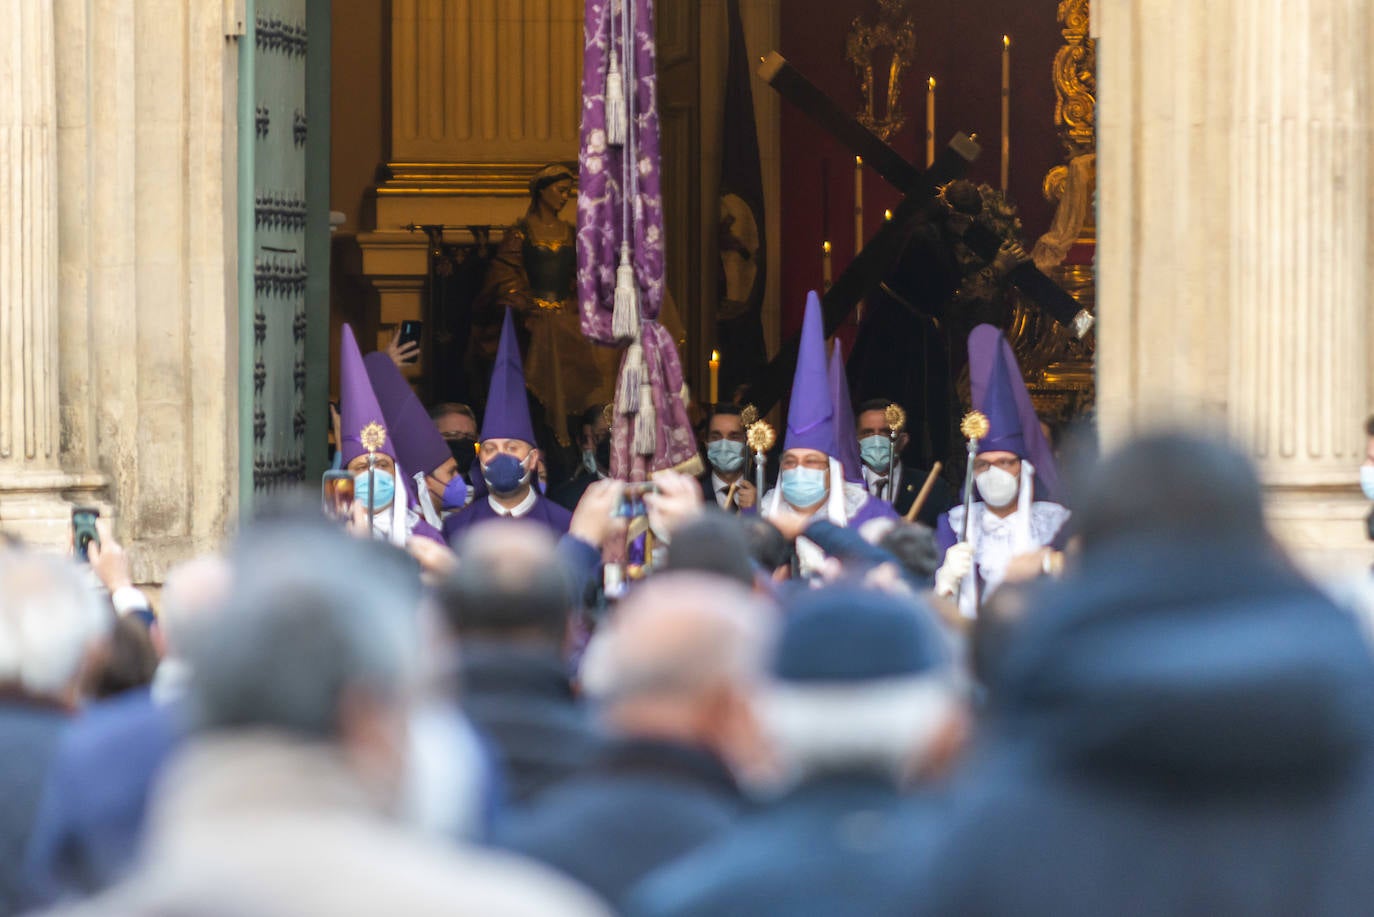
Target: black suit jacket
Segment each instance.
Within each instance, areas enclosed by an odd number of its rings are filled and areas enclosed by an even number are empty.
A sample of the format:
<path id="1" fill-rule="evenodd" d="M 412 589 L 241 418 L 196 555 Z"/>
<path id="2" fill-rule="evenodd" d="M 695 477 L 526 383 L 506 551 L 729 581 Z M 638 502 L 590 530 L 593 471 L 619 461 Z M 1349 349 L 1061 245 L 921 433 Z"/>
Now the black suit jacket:
<path id="1" fill-rule="evenodd" d="M 941 475 L 936 480 L 929 495 L 916 520 L 934 529 L 940 514 L 946 511 L 957 503 L 957 494 L 952 486 Z M 902 471 L 897 495 L 893 507 L 897 514 L 904 517 L 914 502 L 922 487 L 928 474 L 928 470 L 904 465 Z"/>

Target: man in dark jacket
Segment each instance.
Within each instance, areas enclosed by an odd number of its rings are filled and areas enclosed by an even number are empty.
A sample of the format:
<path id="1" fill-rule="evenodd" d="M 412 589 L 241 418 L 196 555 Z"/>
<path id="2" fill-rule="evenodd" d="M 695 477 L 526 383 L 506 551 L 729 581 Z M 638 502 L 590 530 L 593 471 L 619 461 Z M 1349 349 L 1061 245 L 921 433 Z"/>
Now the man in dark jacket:
<path id="1" fill-rule="evenodd" d="M 77 699 L 81 667 L 114 618 L 72 562 L 33 554 L 19 549 L 0 548 L 0 914 L 18 913 L 24 903 L 22 872 L 25 849 L 31 836 L 44 781 Z"/>
<path id="2" fill-rule="evenodd" d="M 461 704 L 478 730 L 493 743 L 512 803 L 527 804 L 544 790 L 583 768 L 599 745 L 598 733 L 573 691 L 565 651 L 570 629 L 570 578 L 549 532 L 528 522 L 508 521 L 477 527 L 458 544 L 460 563 L 458 572 L 444 581 L 439 590 L 441 612 L 460 645 Z"/>
<path id="3" fill-rule="evenodd" d="M 930 913 L 953 915 L 999 914 L 1366 915 L 1374 898 L 1374 874 L 1369 869 L 1374 804 L 1374 662 L 1355 622 L 1295 573 L 1264 530 L 1258 481 L 1246 458 L 1232 449 L 1181 436 L 1160 435 L 1128 444 L 1087 482 L 1081 494 L 1082 569 L 1034 606 L 991 670 L 992 740 L 969 781 L 953 831 L 931 871 Z"/>
<path id="4" fill-rule="evenodd" d="M 618 609 L 612 623 L 589 648 L 583 671 L 586 690 L 599 702 L 603 719 L 614 738 L 589 771 L 546 793 L 533 811 L 512 821 L 504 835 L 507 845 L 567 873 L 615 905 L 641 877 L 703 844 L 731 825 L 744 804 L 733 774 L 757 765 L 758 741 L 748 690 L 760 667 L 769 616 L 742 588 L 728 581 L 687 573 L 667 573 L 638 588 Z"/>
<path id="5" fill-rule="evenodd" d="M 630 914 L 714 917 L 813 914 L 909 915 L 921 899 L 920 866 L 934 848 L 943 809 L 928 790 L 905 795 L 902 785 L 914 775 L 930 776 L 947 762 L 962 733 L 962 707 L 953 679 L 952 654 L 930 613 L 905 599 L 843 587 L 805 593 L 791 605 L 772 665 L 772 679 L 762 692 L 760 712 L 780 759 L 796 784 L 778 800 L 699 851 L 649 877 L 630 897 Z"/>

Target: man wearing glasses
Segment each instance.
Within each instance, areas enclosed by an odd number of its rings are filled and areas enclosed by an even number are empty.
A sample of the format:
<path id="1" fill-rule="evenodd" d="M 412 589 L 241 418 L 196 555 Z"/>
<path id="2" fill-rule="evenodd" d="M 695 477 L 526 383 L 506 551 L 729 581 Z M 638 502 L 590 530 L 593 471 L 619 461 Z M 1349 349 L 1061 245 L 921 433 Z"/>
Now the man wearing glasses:
<path id="1" fill-rule="evenodd" d="M 944 555 L 936 576 L 936 594 L 957 598 L 962 612 L 970 617 L 976 613 L 977 596 L 992 593 L 1002 582 L 1013 559 L 1040 551 L 1053 541 L 1070 514 L 1064 506 L 1050 500 L 1059 483 L 1051 451 L 1032 406 L 1015 358 L 1002 333 L 990 325 L 980 325 L 971 333 L 969 345 L 973 406 L 987 417 L 989 428 L 972 463 L 975 503 L 955 507 L 938 519 L 937 542 Z"/>

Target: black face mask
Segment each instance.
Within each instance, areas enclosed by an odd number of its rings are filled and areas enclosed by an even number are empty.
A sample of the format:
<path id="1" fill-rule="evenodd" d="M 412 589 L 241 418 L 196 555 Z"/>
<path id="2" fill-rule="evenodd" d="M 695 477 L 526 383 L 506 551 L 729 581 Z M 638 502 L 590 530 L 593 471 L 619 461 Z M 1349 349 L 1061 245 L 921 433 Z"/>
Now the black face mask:
<path id="1" fill-rule="evenodd" d="M 600 468 L 609 470 L 611 458 L 611 445 L 609 437 L 597 442 L 594 449 L 595 458 Z"/>
<path id="2" fill-rule="evenodd" d="M 464 436 L 446 440 L 461 474 L 466 475 L 473 464 L 476 456 L 476 438 Z"/>

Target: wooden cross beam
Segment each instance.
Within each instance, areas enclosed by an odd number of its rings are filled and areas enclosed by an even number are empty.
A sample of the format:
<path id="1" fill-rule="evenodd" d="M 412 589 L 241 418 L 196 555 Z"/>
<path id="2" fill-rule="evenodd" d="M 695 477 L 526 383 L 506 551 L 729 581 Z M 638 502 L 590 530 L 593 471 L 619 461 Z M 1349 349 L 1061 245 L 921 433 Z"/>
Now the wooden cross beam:
<path id="1" fill-rule="evenodd" d="M 822 311 L 826 336 L 830 336 L 844 323 L 859 301 L 881 284 L 906 247 L 911 231 L 921 219 L 941 186 L 962 176 L 981 151 L 976 143 L 964 134 L 957 134 L 928 170 L 918 169 L 842 109 L 775 51 L 765 57 L 758 73 L 786 99 L 797 105 L 905 195 L 900 205 L 822 297 Z M 766 414 L 790 387 L 799 349 L 799 341 L 791 338 L 749 384 L 749 400 Z"/>
<path id="2" fill-rule="evenodd" d="M 886 279 L 905 249 L 913 229 L 926 217 L 939 187 L 964 175 L 981 150 L 975 141 L 963 133 L 957 134 L 926 171 L 914 166 L 836 104 L 775 51 L 764 58 L 758 74 L 785 98 L 795 105 L 905 195 L 890 221 L 886 221 L 821 299 L 826 336 L 830 336 L 843 324 L 858 303 Z M 1070 327 L 1080 307 L 1071 296 L 1029 262 L 1013 270 L 1007 278 L 1060 323 Z M 771 409 L 788 389 L 795 370 L 799 341 L 787 340 L 775 357 L 749 384 L 749 400 L 764 412 Z M 976 223 L 964 236 L 964 243 L 988 262 L 995 257 L 1002 240 Z"/>

